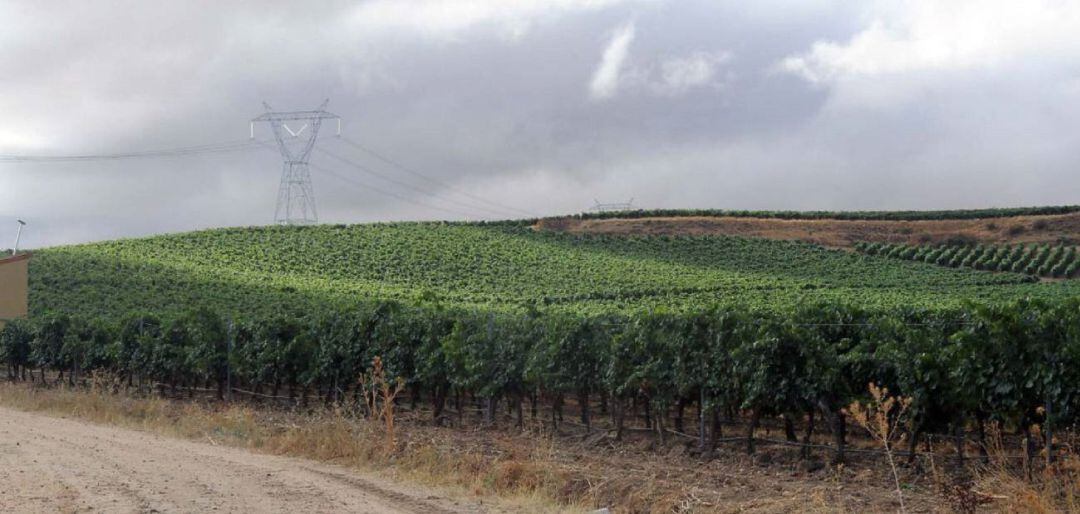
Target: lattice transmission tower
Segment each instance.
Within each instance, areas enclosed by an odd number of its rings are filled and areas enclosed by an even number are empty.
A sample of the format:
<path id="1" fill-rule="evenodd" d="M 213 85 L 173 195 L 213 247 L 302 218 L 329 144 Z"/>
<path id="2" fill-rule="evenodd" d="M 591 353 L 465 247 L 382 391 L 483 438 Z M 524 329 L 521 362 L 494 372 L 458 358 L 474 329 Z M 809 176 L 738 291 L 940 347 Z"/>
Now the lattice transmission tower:
<path id="1" fill-rule="evenodd" d="M 275 223 L 288 225 L 317 223 L 318 219 L 315 199 L 309 171 L 308 162 L 311 152 L 314 147 L 323 120 L 333 119 L 337 121 L 337 136 L 341 134 L 341 121 L 340 117 L 325 110 L 329 100 L 325 100 L 316 110 L 306 111 L 276 112 L 267 103 L 263 104 L 267 112 L 251 120 L 251 138 L 254 138 L 254 125 L 258 122 L 269 122 L 284 161 L 275 213 Z M 302 126 L 294 130 L 286 122 L 303 122 Z"/>
<path id="2" fill-rule="evenodd" d="M 589 209 L 594 212 L 609 212 L 632 211 L 642 210 L 640 208 L 634 205 L 634 198 L 631 198 L 628 202 L 608 203 L 602 203 L 594 199 L 594 205 Z"/>

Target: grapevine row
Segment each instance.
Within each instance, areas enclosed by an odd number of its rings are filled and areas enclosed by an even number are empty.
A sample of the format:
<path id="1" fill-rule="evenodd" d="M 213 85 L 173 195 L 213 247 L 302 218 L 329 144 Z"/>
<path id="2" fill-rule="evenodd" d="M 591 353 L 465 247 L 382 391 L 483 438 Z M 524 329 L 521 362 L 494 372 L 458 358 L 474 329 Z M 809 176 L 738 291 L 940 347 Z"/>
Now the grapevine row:
<path id="1" fill-rule="evenodd" d="M 994 274 L 869 258 L 805 243 L 721 236 L 655 236 L 579 235 L 533 231 L 527 228 L 487 224 L 402 223 L 350 226 L 273 227 L 224 229 L 45 249 L 36 253 L 30 265 L 31 311 L 36 317 L 53 311 L 91 317 L 119 317 L 142 308 L 165 314 L 200 304 L 234 316 L 267 315 L 292 307 L 307 309 L 348 308 L 354 301 L 436 299 L 457 307 L 470 306 L 486 310 L 519 310 L 533 305 L 554 306 L 579 314 L 623 313 L 654 305 L 686 310 L 721 301 L 764 309 L 785 308 L 812 300 L 834 299 L 879 306 L 958 304 L 969 297 L 1012 299 L 1029 296 L 1052 299 L 1080 293 L 1080 283 L 1028 284 L 1022 275 Z"/>
<path id="2" fill-rule="evenodd" d="M 501 401 L 515 405 L 520 423 L 523 402 L 547 401 L 554 415 L 568 397 L 577 398 L 584 424 L 590 424 L 590 405 L 602 398 L 621 434 L 629 404 L 651 407 L 660 434 L 672 408 L 698 404 L 704 413 L 747 412 L 753 424 L 764 416 L 818 415 L 830 424 L 842 457 L 846 421 L 844 407 L 864 396 L 868 382 L 878 383 L 913 399 L 914 441 L 923 433 L 994 420 L 1025 429 L 1033 424 L 1072 425 L 1080 419 L 1080 301 L 1046 302 L 1025 300 L 1008 304 L 970 305 L 964 309 L 871 311 L 839 304 L 815 304 L 773 314 L 718 307 L 680 313 L 659 311 L 588 317 L 556 312 L 495 313 L 426 304 L 376 302 L 346 311 L 328 310 L 301 316 L 283 314 L 234 322 L 206 309 L 170 318 L 135 313 L 122 320 L 54 316 L 11 322 L 0 331 L 0 354 L 12 379 L 45 380 L 48 373 L 75 382 L 92 372 L 107 372 L 131 384 L 160 384 L 162 390 L 214 386 L 220 396 L 228 384 L 275 395 L 284 390 L 298 398 L 335 403 L 354 400 L 357 379 L 379 355 L 392 376 L 401 376 L 416 398 L 429 402 L 434 422 L 445 421 L 447 403 L 467 397 L 481 401 L 491 422 Z"/>
<path id="3" fill-rule="evenodd" d="M 1074 245 L 1027 244 L 999 245 L 912 245 L 888 243 L 872 243 L 860 242 L 855 245 L 856 250 L 867 254 L 907 260 L 920 261 L 954 268 L 960 267 L 991 271 L 1010 272 L 1045 277 L 1068 278 L 1075 277 L 1080 270 L 1080 255 Z"/>

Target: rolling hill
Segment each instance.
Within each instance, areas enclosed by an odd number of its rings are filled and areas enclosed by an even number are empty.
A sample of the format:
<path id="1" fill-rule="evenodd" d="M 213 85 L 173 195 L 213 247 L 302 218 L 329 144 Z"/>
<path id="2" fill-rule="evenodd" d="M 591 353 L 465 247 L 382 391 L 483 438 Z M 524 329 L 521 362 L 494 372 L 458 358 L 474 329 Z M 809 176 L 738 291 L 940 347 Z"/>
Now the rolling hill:
<path id="1" fill-rule="evenodd" d="M 1056 426 L 1076 426 L 1080 413 L 1080 357 L 1080 280 L 1040 280 L 1022 270 L 1059 266 L 1067 252 L 1016 246 L 974 250 L 968 242 L 932 250 L 859 241 L 860 251 L 794 240 L 711 233 L 607 233 L 575 229 L 574 223 L 601 221 L 625 225 L 627 218 L 564 218 L 486 223 L 409 223 L 231 228 L 42 249 L 31 262 L 31 319 L 8 323 L 0 333 L 0 352 L 12 377 L 67 373 L 68 380 L 100 371 L 129 384 L 156 384 L 161 391 L 213 387 L 220 399 L 233 390 L 304 402 L 309 393 L 331 407 L 367 394 L 360 379 L 384 370 L 410 389 L 414 405 L 425 399 L 433 422 L 445 421 L 451 398 L 462 424 L 463 397 L 481 402 L 485 427 L 498 423 L 500 400 L 515 408 L 517 426 L 524 426 L 524 403 L 547 411 L 555 428 L 567 398 L 574 397 L 582 425 L 590 426 L 594 404 L 618 435 L 640 406 L 656 414 L 647 423 L 662 439 L 668 420 L 682 433 L 684 407 L 695 404 L 703 422 L 710 411 L 715 423 L 695 430 L 700 443 L 720 437 L 719 413 L 748 413 L 750 448 L 759 416 L 820 414 L 832 424 L 834 460 L 844 460 L 846 407 L 866 396 L 866 385 L 874 382 L 909 398 L 916 417 L 911 440 L 977 419 L 998 419 L 1026 431 L 1049 418 L 1031 412 L 1042 405 Z M 806 215 L 807 221 L 891 224 L 901 236 L 904 223 L 925 222 L 1007 226 L 1073 213 L 1019 210 L 984 219 L 965 210 L 933 215 Z M 708 219 L 721 226 L 729 220 L 800 221 L 792 213 L 728 215 Z M 676 223 L 701 218 L 667 214 Z"/>
<path id="2" fill-rule="evenodd" d="M 955 219 L 912 220 L 804 219 L 728 216 L 705 218 L 700 216 L 601 220 L 555 219 L 492 223 L 412 223 L 232 228 L 50 248 L 39 251 L 31 265 L 32 313 L 61 312 L 119 316 L 134 311 L 178 313 L 201 305 L 240 316 L 336 306 L 386 299 L 498 311 L 538 308 L 586 313 L 613 313 L 650 308 L 686 310 L 710 304 L 732 304 L 759 309 L 779 309 L 824 299 L 880 307 L 930 307 L 958 305 L 968 300 L 1006 300 L 1029 296 L 1047 298 L 1074 296 L 1080 289 L 1074 282 L 1036 283 L 1027 274 L 950 268 L 835 249 L 789 237 L 767 238 L 769 231 L 748 233 L 735 230 L 685 230 L 686 226 L 731 227 L 731 223 L 873 223 L 880 236 L 891 223 L 897 235 L 904 235 L 910 223 L 962 223 L 977 227 L 1034 224 L 1033 218 L 1048 217 L 1047 227 L 1080 214 L 1055 212 L 1033 216 L 1026 211 L 989 221 L 956 214 Z"/>

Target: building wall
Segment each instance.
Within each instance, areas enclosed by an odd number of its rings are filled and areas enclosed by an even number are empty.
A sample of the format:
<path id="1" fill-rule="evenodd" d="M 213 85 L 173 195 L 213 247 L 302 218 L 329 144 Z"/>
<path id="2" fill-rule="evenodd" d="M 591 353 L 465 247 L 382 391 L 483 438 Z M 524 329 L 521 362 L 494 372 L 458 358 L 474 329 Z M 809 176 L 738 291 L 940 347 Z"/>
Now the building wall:
<path id="1" fill-rule="evenodd" d="M 8 319 L 25 317 L 28 312 L 28 273 L 29 253 L 0 260 L 0 327 L 4 319 Z"/>

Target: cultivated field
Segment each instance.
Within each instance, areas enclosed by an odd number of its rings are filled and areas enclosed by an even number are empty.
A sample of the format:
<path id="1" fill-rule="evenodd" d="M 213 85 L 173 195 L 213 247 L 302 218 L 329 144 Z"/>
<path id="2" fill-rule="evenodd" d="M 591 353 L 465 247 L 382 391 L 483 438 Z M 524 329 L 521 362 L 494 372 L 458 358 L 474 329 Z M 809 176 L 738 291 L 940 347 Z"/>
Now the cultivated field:
<path id="1" fill-rule="evenodd" d="M 641 456 L 678 447 L 687 470 L 735 448 L 753 456 L 773 443 L 793 448 L 786 468 L 826 474 L 845 461 L 879 471 L 886 461 L 910 467 L 903 475 L 891 468 L 897 491 L 917 487 L 928 464 L 947 457 L 951 470 L 968 470 L 971 459 L 989 459 L 992 446 L 1009 462 L 1002 474 L 1058 473 L 1069 460 L 1068 429 L 1080 420 L 1080 318 L 1080 283 L 1070 279 L 1077 209 L 1059 208 L 921 213 L 665 213 L 480 223 L 403 223 L 339 226 L 234 228 L 43 249 L 31 261 L 32 321 L 11 323 L 0 336 L 0 348 L 11 378 L 44 385 L 108 377 L 116 394 L 259 401 L 264 407 L 307 410 L 343 408 L 385 426 L 389 454 L 407 451 L 394 436 L 394 417 L 408 416 L 413 427 L 485 428 L 609 442 L 649 441 Z M 948 497 L 1013 505 L 973 487 L 969 479 Z M 580 490 L 560 499 L 570 504 L 620 500 Z M 875 439 L 872 416 L 859 418 L 861 404 L 892 426 Z M 868 383 L 889 388 L 888 397 L 870 398 Z M 688 507 L 704 508 L 715 503 L 679 495 Z M 925 482 L 908 496 L 937 495 Z M 1071 505 L 1068 495 L 1049 499 L 1052 506 Z"/>

